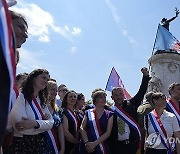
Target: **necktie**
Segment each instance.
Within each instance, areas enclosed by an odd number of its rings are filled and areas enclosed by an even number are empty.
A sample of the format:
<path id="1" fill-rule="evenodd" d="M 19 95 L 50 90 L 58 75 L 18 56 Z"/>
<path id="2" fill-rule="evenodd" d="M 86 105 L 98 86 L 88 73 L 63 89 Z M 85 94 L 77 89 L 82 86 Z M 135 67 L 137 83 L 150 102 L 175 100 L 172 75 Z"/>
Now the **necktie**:
<path id="1" fill-rule="evenodd" d="M 117 117 L 118 131 L 119 135 L 120 133 L 121 135 L 125 133 L 125 123 L 121 118 Z"/>

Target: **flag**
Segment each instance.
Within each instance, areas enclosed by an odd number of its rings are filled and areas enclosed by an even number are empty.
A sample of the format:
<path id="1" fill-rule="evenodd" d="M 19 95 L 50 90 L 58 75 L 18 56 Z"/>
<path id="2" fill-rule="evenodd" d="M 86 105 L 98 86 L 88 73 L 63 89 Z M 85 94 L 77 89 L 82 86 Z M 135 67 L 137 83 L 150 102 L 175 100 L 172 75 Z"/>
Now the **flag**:
<path id="1" fill-rule="evenodd" d="M 125 88 L 120 77 L 114 67 L 113 67 L 110 74 L 107 84 L 105 89 L 106 91 L 110 91 L 111 92 L 114 87 L 121 87 L 123 91 L 124 95 L 126 99 L 130 99 L 132 97 L 130 95 Z"/>
<path id="2" fill-rule="evenodd" d="M 154 46 L 153 51 L 156 50 L 156 51 L 161 50 L 167 50 L 170 51 L 168 50 L 178 51 L 176 52 L 180 51 L 180 42 L 165 28 L 161 25 L 159 24 L 157 32 Z"/>
<path id="3" fill-rule="evenodd" d="M 12 42 L 13 44 L 13 39 L 11 25 L 11 19 L 7 4 L 5 0 L 0 0 L 0 147 L 2 143 L 2 138 L 7 124 L 7 120 L 8 114 L 9 104 L 11 100 L 11 95 L 13 88 L 15 76 L 15 60 L 13 47 Z"/>

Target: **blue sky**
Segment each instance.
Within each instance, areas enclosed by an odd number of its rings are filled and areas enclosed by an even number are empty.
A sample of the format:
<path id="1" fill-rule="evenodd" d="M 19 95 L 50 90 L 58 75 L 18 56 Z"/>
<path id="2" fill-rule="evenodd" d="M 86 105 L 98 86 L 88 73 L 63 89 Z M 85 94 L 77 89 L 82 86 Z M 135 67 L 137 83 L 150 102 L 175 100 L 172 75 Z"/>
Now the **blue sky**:
<path id="1" fill-rule="evenodd" d="M 50 73 L 51 77 L 57 80 L 58 84 L 64 83 L 71 89 L 85 94 L 86 99 L 90 99 L 91 92 L 96 88 L 105 88 L 108 77 L 113 66 L 115 67 L 121 78 L 128 92 L 133 96 L 138 90 L 141 80 L 142 75 L 140 71 L 141 67 L 145 66 L 148 67 L 148 62 L 146 61 L 150 58 L 157 29 L 158 24 L 163 17 L 170 18 L 175 15 L 174 8 L 176 7 L 180 9 L 180 5 L 179 0 L 151 0 L 147 1 L 141 0 L 136 1 L 130 0 L 123 1 L 119 0 L 45 0 L 47 1 L 39 0 L 17 0 L 18 4 L 12 7 L 11 9 L 24 14 L 29 24 L 29 37 L 27 41 L 20 50 L 20 62 L 17 68 L 17 73 L 26 72 L 30 72 L 36 68 L 46 68 Z M 180 16 L 170 24 L 170 32 L 180 41 Z"/>

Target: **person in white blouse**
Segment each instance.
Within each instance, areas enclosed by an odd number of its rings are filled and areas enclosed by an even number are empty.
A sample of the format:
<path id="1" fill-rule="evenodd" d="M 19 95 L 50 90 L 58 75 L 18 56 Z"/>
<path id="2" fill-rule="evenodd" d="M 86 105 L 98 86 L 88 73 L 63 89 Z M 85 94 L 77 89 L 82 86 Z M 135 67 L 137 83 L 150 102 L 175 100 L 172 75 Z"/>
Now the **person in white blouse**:
<path id="1" fill-rule="evenodd" d="M 11 153 L 44 153 L 44 151 L 54 151 L 52 150 L 50 142 L 47 137 L 50 132 L 48 131 L 52 128 L 54 121 L 46 105 L 46 103 L 48 96 L 47 85 L 49 78 L 49 73 L 47 70 L 43 69 L 37 69 L 33 71 L 28 75 L 28 76 L 20 94 L 15 103 L 9 116 L 8 129 L 12 128 L 14 132 L 14 135 L 12 144 L 9 151 Z"/>
<path id="2" fill-rule="evenodd" d="M 168 154 L 169 154 L 173 152 L 173 145 L 175 145 L 177 154 L 180 154 L 180 144 L 178 141 L 180 137 L 180 128 L 177 119 L 174 114 L 169 112 L 165 110 L 166 106 L 166 98 L 164 94 L 160 92 L 155 92 L 157 93 L 152 94 L 151 98 L 152 102 L 154 105 L 155 109 L 148 114 L 145 118 L 145 128 L 147 133 L 146 148 L 147 146 L 146 153 L 147 154 L 167 154 L 168 151 Z M 175 143 L 172 143 L 172 141 L 175 141 Z M 172 137 L 173 135 L 173 139 Z"/>

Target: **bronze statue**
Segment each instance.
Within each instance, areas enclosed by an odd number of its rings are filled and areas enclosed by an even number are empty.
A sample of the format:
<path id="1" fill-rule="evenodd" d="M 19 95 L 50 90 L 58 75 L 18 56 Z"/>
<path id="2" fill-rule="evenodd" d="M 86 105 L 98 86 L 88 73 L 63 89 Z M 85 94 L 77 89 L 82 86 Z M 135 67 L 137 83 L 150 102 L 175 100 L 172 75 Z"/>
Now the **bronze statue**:
<path id="1" fill-rule="evenodd" d="M 180 13 L 178 9 L 176 7 L 175 9 L 176 15 L 170 19 L 167 20 L 167 18 L 163 18 L 161 21 L 163 27 L 165 27 L 169 32 L 169 26 L 170 22 L 174 20 L 176 18 L 177 18 L 179 13 Z"/>

